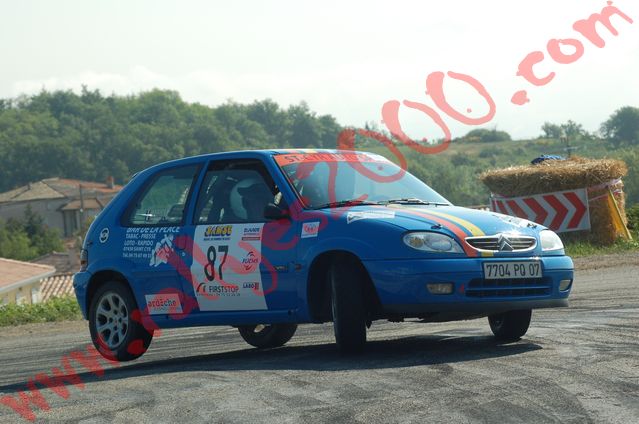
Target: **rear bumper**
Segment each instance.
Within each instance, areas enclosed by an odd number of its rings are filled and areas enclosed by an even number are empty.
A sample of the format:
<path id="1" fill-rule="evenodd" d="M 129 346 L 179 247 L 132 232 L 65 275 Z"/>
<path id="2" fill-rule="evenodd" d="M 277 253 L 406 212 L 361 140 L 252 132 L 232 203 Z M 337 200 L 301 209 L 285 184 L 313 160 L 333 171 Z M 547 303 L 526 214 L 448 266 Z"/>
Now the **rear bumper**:
<path id="1" fill-rule="evenodd" d="M 369 261 L 364 262 L 375 287 L 384 312 L 391 315 L 416 316 L 435 313 L 460 315 L 483 315 L 511 310 L 563 307 L 568 306 L 568 298 L 572 285 L 567 290 L 559 291 L 559 283 L 563 280 L 573 280 L 574 276 L 572 260 L 567 255 L 529 258 L 478 258 L 399 260 Z M 476 289 L 477 284 L 483 284 L 484 278 L 482 263 L 490 261 L 524 261 L 527 260 L 539 260 L 542 265 L 544 290 L 485 290 L 479 296 Z M 427 288 L 428 283 L 451 283 L 455 286 L 453 293 L 444 295 L 432 295 Z M 512 284 L 524 284 L 519 279 Z"/>
<path id="2" fill-rule="evenodd" d="M 76 297 L 84 318 L 86 320 L 88 315 L 87 310 L 87 306 L 86 297 L 88 284 L 92 274 L 86 271 L 82 271 L 74 274 L 73 281 L 73 285 Z"/>

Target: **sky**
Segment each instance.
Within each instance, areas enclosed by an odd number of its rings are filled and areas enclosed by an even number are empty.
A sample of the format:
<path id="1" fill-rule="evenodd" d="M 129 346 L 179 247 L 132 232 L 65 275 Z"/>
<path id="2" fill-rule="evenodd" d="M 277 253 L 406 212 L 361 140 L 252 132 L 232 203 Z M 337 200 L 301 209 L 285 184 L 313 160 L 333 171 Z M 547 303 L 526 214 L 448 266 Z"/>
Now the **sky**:
<path id="1" fill-rule="evenodd" d="M 342 125 L 361 127 L 367 122 L 383 127 L 381 107 L 392 100 L 422 103 L 436 110 L 455 138 L 479 126 L 462 123 L 440 110 L 426 91 L 426 77 L 433 72 L 454 72 L 471 76 L 483 85 L 495 104 L 495 116 L 478 127 L 503 129 L 518 138 L 539 136 L 544 121 L 561 123 L 571 119 L 582 124 L 586 130 L 594 131 L 618 108 L 625 105 L 639 106 L 639 1 L 617 0 L 613 4 L 635 21 L 631 24 L 615 15 L 611 20 L 619 35 L 615 36 L 598 26 L 606 45 L 600 49 L 572 28 L 574 23 L 602 10 L 607 2 L 599 0 L 474 1 L 468 0 L 428 1 L 274 1 L 56 0 L 0 0 L 0 98 L 10 98 L 43 90 L 81 90 L 82 85 L 110 94 L 129 95 L 156 88 L 177 90 L 184 100 L 214 106 L 230 100 L 246 103 L 271 97 L 284 107 L 304 101 L 318 114 L 333 114 Z M 451 107 L 472 118 L 484 117 L 489 109 L 485 99 L 465 83 L 446 76 L 442 88 Z M 398 115 L 402 128 L 413 138 L 439 138 L 444 133 L 427 115 L 402 105 Z M 550 39 L 577 39 L 584 48 L 582 56 L 571 64 L 558 64 L 549 57 L 546 45 Z M 545 86 L 535 86 L 517 74 L 518 65 L 531 51 L 543 51 L 546 59 L 534 68 L 537 75 L 555 72 L 555 78 Z M 526 89 L 529 102 L 519 106 L 510 102 L 513 92 Z"/>

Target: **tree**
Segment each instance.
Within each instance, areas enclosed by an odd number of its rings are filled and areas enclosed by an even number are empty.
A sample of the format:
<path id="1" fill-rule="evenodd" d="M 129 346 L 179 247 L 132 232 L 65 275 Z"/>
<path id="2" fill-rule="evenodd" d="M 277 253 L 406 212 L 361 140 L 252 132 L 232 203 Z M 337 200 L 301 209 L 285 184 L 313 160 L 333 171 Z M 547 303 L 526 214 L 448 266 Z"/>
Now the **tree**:
<path id="1" fill-rule="evenodd" d="M 562 132 L 565 136 L 571 138 L 569 139 L 576 140 L 588 136 L 588 133 L 584 130 L 582 125 L 571 120 L 569 120 L 560 126 Z"/>
<path id="2" fill-rule="evenodd" d="M 639 144 L 639 108 L 629 106 L 625 106 L 615 111 L 608 120 L 601 125 L 601 132 L 604 137 L 612 142 L 617 147 L 624 145 L 635 145 Z"/>
<path id="3" fill-rule="evenodd" d="M 10 218 L 6 223 L 0 223 L 0 257 L 3 257 L 20 260 L 27 260 L 56 251 L 60 251 L 64 249 L 61 239 L 57 230 L 48 228 L 45 224 L 41 216 L 34 212 L 27 206 L 24 217 L 21 219 Z"/>
<path id="4" fill-rule="evenodd" d="M 545 122 L 541 128 L 544 134 L 543 133 L 543 138 L 552 139 L 559 139 L 561 136 L 561 130 L 562 132 L 561 126 L 549 122 Z"/>
<path id="5" fill-rule="evenodd" d="M 24 231 L 12 231 L 0 222 L 0 257 L 19 260 L 27 260 L 32 259 L 38 256 L 34 248 L 30 246 L 30 240 Z"/>
<path id="6" fill-rule="evenodd" d="M 469 131 L 466 135 L 462 137 L 460 141 L 467 141 L 492 142 L 511 141 L 511 136 L 507 132 L 503 131 L 499 131 L 495 128 L 491 129 L 480 128 Z"/>
<path id="7" fill-rule="evenodd" d="M 297 148 L 316 148 L 322 146 L 321 135 L 321 128 L 316 117 L 315 113 L 310 111 L 308 106 L 304 101 L 297 105 L 293 105 L 288 108 L 287 112 L 292 118 L 292 123 L 290 145 Z"/>
<path id="8" fill-rule="evenodd" d="M 544 123 L 541 128 L 543 132 L 542 138 L 553 139 L 559 140 L 564 137 L 567 137 L 572 140 L 578 140 L 584 138 L 589 138 L 590 134 L 585 130 L 582 125 L 572 120 L 568 120 L 567 122 L 559 125 L 553 123 L 547 122 Z"/>
<path id="9" fill-rule="evenodd" d="M 207 153 L 250 148 L 307 147 L 334 147 L 341 127 L 331 115 L 318 116 L 305 103 L 285 108 L 268 99 L 245 105 L 230 101 L 215 107 L 188 103 L 182 100 L 177 92 L 158 89 L 129 96 L 105 96 L 84 86 L 79 94 L 72 91 L 42 91 L 33 95 L 0 100 L 0 156 L 3 162 L 0 168 L 0 193 L 46 177 L 63 177 L 102 182 L 109 176 L 114 176 L 117 183 L 126 183 L 132 174 L 161 161 Z"/>

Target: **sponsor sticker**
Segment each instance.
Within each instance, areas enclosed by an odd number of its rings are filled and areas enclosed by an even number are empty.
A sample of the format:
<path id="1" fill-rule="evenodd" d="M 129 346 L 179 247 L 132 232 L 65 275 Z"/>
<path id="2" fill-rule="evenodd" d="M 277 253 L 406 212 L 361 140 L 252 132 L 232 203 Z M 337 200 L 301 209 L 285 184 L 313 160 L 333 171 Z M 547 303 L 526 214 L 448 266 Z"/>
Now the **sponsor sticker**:
<path id="1" fill-rule="evenodd" d="M 259 264 L 260 260 L 259 256 L 255 254 L 255 252 L 251 250 L 245 256 L 241 261 L 242 265 L 247 272 L 254 272 Z"/>
<path id="2" fill-rule="evenodd" d="M 347 224 L 360 220 L 365 219 L 391 219 L 395 218 L 395 211 L 378 210 L 374 211 L 362 211 L 348 212 L 347 217 Z"/>
<path id="3" fill-rule="evenodd" d="M 533 224 L 532 222 L 521 218 L 495 213 L 492 215 L 498 218 L 502 221 L 510 224 L 524 228 L 528 226 Z"/>
<path id="4" fill-rule="evenodd" d="M 301 238 L 306 238 L 317 237 L 319 230 L 320 223 L 319 221 L 315 221 L 313 222 L 307 222 L 302 224 Z"/>
<path id="5" fill-rule="evenodd" d="M 349 153 L 319 152 L 316 153 L 307 152 L 303 153 L 295 153 L 281 154 L 274 157 L 279 166 L 283 166 L 298 163 L 336 162 L 371 162 L 375 163 L 377 162 L 388 163 L 389 161 L 381 155 L 377 155 L 365 153 Z"/>
<path id="6" fill-rule="evenodd" d="M 153 250 L 150 258 L 149 265 L 156 267 L 162 263 L 167 264 L 170 256 L 173 251 L 173 234 L 165 234 L 163 238 L 155 244 L 155 248 Z"/>
<path id="7" fill-rule="evenodd" d="M 263 224 L 233 224 L 218 226 L 196 226 L 194 240 L 197 249 L 205 256 L 206 262 L 194 261 L 191 267 L 191 273 L 197 284 L 195 294 L 200 311 L 207 311 L 267 310 L 265 295 L 259 293 L 263 285 L 260 269 L 261 255 L 261 239 L 263 231 Z"/>
<path id="8" fill-rule="evenodd" d="M 228 238 L 232 235 L 233 227 L 232 225 L 212 225 L 205 228 L 204 237 L 205 239 L 214 238 Z"/>
<path id="9" fill-rule="evenodd" d="M 103 228 L 100 233 L 99 238 L 100 243 L 104 243 L 108 240 L 109 236 L 109 229 L 107 228 Z"/>
<path id="10" fill-rule="evenodd" d="M 262 225 L 259 225 L 255 226 L 249 226 L 244 228 L 243 231 L 242 240 L 245 241 L 256 241 L 261 240 L 262 232 Z"/>
<path id="11" fill-rule="evenodd" d="M 133 260 L 148 261 L 150 266 L 158 266 L 161 264 L 167 264 L 169 256 L 173 253 L 173 243 L 174 235 L 180 231 L 180 227 L 131 227 L 126 230 L 122 251 L 122 258 Z"/>
<path id="12" fill-rule="evenodd" d="M 177 314 L 182 313 L 182 306 L 178 294 L 153 294 L 149 295 L 145 295 L 146 304 L 149 315 L 164 314 Z"/>

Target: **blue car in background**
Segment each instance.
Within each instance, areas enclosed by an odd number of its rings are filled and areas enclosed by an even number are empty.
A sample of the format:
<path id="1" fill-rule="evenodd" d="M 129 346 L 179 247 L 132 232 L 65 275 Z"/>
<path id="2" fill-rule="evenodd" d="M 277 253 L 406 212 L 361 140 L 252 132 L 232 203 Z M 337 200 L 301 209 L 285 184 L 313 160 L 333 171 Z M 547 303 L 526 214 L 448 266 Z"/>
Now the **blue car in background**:
<path id="1" fill-rule="evenodd" d="M 498 339 L 515 340 L 524 335 L 529 327 L 532 309 L 567 306 L 573 279 L 573 265 L 556 233 L 529 221 L 492 212 L 456 207 L 418 179 L 381 156 L 364 152 L 327 150 L 268 150 L 219 153 L 182 159 L 156 165 L 137 174 L 95 220 L 87 233 L 81 256 L 82 268 L 74 277 L 75 292 L 96 347 L 106 358 L 121 361 L 136 359 L 146 351 L 156 329 L 208 325 L 233 325 L 248 343 L 259 348 L 282 346 L 293 336 L 299 323 L 333 322 L 337 347 L 343 352 L 360 352 L 365 346 L 367 328 L 376 320 L 402 321 L 406 317 L 435 322 L 487 317 L 492 331 Z"/>

